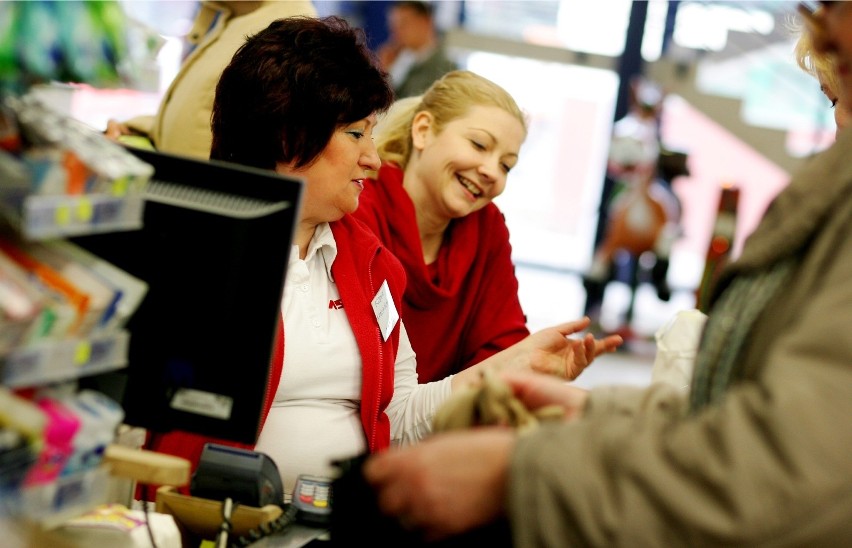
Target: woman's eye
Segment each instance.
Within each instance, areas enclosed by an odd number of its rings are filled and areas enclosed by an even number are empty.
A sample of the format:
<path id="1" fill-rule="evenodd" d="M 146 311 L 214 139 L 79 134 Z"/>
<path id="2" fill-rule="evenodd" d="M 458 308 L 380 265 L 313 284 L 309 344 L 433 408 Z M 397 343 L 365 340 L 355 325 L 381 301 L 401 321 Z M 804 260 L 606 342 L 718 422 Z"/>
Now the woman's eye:
<path id="1" fill-rule="evenodd" d="M 835 108 L 838 102 L 838 99 L 834 98 L 836 99 L 830 99 L 830 104 L 831 102 L 830 108 Z"/>
<path id="2" fill-rule="evenodd" d="M 508 174 L 511 170 L 512 168 L 513 167 L 507 164 L 501 164 L 504 171 L 504 172 Z"/>
<path id="3" fill-rule="evenodd" d="M 350 130 L 352 131 L 348 131 L 348 133 L 357 139 L 360 139 L 364 137 L 365 133 L 362 131 L 354 130 Z"/>
<path id="4" fill-rule="evenodd" d="M 471 140 L 472 145 L 478 150 L 484 150 L 487 148 L 483 144 L 477 141 L 473 140 Z"/>

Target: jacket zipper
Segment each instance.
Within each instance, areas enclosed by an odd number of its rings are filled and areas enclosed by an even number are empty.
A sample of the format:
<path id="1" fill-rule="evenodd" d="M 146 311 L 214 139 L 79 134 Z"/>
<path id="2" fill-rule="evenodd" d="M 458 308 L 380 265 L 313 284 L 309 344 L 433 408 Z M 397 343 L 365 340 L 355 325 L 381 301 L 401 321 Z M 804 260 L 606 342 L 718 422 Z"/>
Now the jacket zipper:
<path id="1" fill-rule="evenodd" d="M 375 439 L 379 419 L 381 394 L 383 383 L 383 371 L 384 357 L 383 352 L 382 335 L 377 322 L 375 329 L 377 333 L 378 349 L 378 380 L 377 389 L 375 397 L 375 412 L 372 418 L 372 426 L 370 434 L 369 448 L 372 453 L 375 449 L 376 445 Z M 381 248 L 377 248 L 373 258 L 368 265 L 368 280 L 371 293 L 376 291 L 373 281 L 372 266 Z"/>

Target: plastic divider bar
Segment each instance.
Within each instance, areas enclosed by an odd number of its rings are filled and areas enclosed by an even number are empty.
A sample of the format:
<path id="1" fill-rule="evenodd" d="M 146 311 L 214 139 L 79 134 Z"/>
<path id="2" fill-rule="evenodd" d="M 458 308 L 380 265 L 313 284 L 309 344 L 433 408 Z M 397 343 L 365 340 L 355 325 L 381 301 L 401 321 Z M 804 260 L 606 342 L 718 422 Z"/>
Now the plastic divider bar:
<path id="1" fill-rule="evenodd" d="M 76 196 L 58 195 L 28 196 L 24 199 L 21 211 L 13 211 L 6 207 L 7 218 L 17 224 L 17 229 L 27 238 L 33 240 L 141 228 L 144 200 L 141 191 L 121 196 L 115 196 L 107 194 L 88 194 Z"/>
<path id="2" fill-rule="evenodd" d="M 44 341 L 17 348 L 4 358 L 0 358 L 0 382 L 9 387 L 26 387 L 73 379 L 121 368 L 126 366 L 129 341 L 129 332 L 121 330 L 92 336 L 87 338 L 65 339 L 57 341 Z"/>
<path id="3" fill-rule="evenodd" d="M 61 476 L 54 481 L 41 485 L 22 488 L 19 494 L 19 506 L 15 511 L 47 528 L 51 528 L 107 502 L 109 475 L 109 466 L 103 466 L 66 476 Z"/>

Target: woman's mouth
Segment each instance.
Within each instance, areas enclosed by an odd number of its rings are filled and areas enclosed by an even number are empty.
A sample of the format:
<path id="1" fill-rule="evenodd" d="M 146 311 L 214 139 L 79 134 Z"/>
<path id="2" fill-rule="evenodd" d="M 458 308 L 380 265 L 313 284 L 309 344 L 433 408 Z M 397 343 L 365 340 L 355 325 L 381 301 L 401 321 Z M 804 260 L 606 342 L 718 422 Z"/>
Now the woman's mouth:
<path id="1" fill-rule="evenodd" d="M 460 175 L 457 175 L 457 179 L 466 190 L 471 193 L 474 197 L 478 197 L 483 194 L 483 190 L 476 185 L 468 179 Z"/>

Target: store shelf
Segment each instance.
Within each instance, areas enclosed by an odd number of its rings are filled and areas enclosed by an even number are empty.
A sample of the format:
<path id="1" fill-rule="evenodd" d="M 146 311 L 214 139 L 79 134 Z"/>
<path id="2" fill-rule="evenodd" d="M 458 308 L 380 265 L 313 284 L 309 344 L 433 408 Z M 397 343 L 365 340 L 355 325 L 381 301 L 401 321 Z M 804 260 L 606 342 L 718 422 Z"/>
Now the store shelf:
<path id="1" fill-rule="evenodd" d="M 65 339 L 58 341 L 45 341 L 17 348 L 4 358 L 0 358 L 0 383 L 12 388 L 39 385 L 78 378 L 121 368 L 126 365 L 129 334 L 124 330 L 82 338 Z"/>
<path id="2" fill-rule="evenodd" d="M 89 194 L 75 196 L 55 195 L 41 196 L 33 195 L 25 197 L 18 208 L 6 200 L 1 201 L 4 215 L 24 238 L 35 240 L 141 228 L 144 201 L 141 193 L 135 192 L 127 195 Z"/>
<path id="3" fill-rule="evenodd" d="M 45 528 L 55 527 L 71 518 L 81 515 L 101 504 L 108 502 L 109 466 L 102 466 L 91 470 L 59 478 L 55 481 L 42 485 L 26 487 L 19 492 L 17 507 L 13 513 L 37 523 Z"/>

